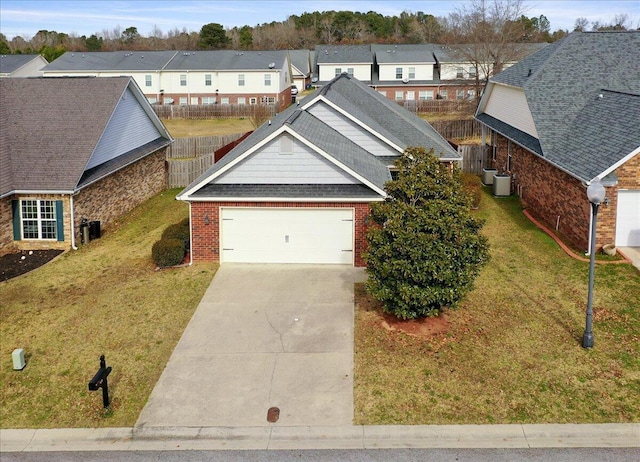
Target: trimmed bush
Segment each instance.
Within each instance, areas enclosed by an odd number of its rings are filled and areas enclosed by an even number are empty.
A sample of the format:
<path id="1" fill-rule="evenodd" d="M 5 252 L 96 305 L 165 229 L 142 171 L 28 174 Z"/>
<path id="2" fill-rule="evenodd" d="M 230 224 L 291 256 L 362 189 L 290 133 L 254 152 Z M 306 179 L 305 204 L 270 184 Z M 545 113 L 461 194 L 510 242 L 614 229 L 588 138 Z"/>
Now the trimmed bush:
<path id="1" fill-rule="evenodd" d="M 165 267 L 174 266 L 180 264 L 184 258 L 185 254 L 185 244 L 183 240 L 177 239 L 162 239 L 156 242 L 155 242 L 152 248 L 152 257 L 155 264 L 160 267 Z"/>
<path id="2" fill-rule="evenodd" d="M 479 208 L 482 196 L 482 181 L 479 176 L 467 173 L 462 173 L 462 179 L 465 191 L 467 191 L 471 198 L 471 205 L 473 209 Z"/>
<path id="3" fill-rule="evenodd" d="M 162 233 L 161 239 L 178 239 L 184 241 L 188 241 L 190 237 L 189 219 L 187 218 L 176 224 L 169 225 Z"/>

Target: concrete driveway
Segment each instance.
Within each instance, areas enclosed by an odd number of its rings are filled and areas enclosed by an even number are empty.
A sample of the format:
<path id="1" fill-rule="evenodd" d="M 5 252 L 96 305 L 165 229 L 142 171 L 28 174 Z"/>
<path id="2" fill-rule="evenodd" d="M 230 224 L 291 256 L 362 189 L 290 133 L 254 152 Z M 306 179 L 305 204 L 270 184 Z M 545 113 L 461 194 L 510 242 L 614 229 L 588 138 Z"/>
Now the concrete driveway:
<path id="1" fill-rule="evenodd" d="M 353 417 L 353 283 L 364 278 L 363 270 L 342 266 L 258 265 L 226 264 L 221 266 L 181 338 L 139 418 L 136 427 L 281 426 L 322 426 L 351 425 Z M 266 420 L 270 407 L 279 407 L 279 419 L 275 424 Z"/>

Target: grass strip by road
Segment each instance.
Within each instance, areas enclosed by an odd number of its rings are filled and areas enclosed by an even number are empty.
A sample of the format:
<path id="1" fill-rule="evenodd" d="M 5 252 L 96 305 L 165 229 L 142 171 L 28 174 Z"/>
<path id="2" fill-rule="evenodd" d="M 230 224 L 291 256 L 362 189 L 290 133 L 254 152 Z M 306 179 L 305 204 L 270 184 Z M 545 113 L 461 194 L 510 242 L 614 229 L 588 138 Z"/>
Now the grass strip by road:
<path id="1" fill-rule="evenodd" d="M 639 422 L 640 415 L 640 273 L 630 264 L 596 265 L 594 301 L 594 324 L 595 346 L 592 350 L 582 349 L 581 342 L 585 322 L 588 276 L 588 263 L 577 261 L 566 255 L 551 238 L 535 227 L 523 214 L 517 197 L 493 198 L 485 188 L 479 215 L 487 220 L 483 232 L 490 238 L 492 259 L 476 282 L 475 288 L 457 309 L 447 311 L 448 331 L 429 336 L 419 337 L 381 327 L 382 317 L 376 302 L 367 296 L 362 285 L 356 286 L 355 375 L 355 424 L 455 424 Z"/>
<path id="2" fill-rule="evenodd" d="M 62 255 L 48 264 L 30 273 L 0 284 L 0 373 L 0 427 L 5 428 L 27 428 L 129 426 L 134 424 L 181 335 L 217 269 L 214 264 L 195 264 L 189 267 L 156 271 L 151 258 L 151 248 L 166 226 L 188 217 L 188 204 L 174 200 L 179 188 L 159 194 L 135 209 L 116 224 L 106 229 L 103 237 Z M 103 411 L 101 391 L 88 392 L 88 382 L 98 369 L 100 354 L 106 355 L 107 365 L 114 367 L 108 382 L 113 405 L 110 411 Z M 27 367 L 21 371 L 13 371 L 11 353 L 16 348 L 25 348 Z"/>

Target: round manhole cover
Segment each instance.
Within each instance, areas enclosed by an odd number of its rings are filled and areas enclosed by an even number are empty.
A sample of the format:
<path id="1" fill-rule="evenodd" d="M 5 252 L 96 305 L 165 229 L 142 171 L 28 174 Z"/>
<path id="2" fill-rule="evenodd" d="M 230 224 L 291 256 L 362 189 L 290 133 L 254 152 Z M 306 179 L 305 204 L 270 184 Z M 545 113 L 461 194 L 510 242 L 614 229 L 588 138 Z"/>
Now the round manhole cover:
<path id="1" fill-rule="evenodd" d="M 267 413 L 267 421 L 271 423 L 274 423 L 278 421 L 279 417 L 280 411 L 278 407 L 270 407 Z"/>

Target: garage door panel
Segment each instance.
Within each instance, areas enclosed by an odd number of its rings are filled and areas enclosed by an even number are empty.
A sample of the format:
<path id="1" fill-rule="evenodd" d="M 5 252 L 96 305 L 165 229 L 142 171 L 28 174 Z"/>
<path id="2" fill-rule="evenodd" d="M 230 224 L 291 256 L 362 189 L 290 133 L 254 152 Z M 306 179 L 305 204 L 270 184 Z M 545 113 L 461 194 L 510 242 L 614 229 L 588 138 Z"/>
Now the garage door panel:
<path id="1" fill-rule="evenodd" d="M 634 190 L 618 190 L 618 200 L 615 245 L 622 247 L 640 247 L 640 191 Z"/>
<path id="2" fill-rule="evenodd" d="M 353 209 L 324 209 L 222 208 L 221 246 L 223 262 L 289 263 L 353 264 Z"/>

